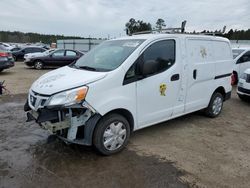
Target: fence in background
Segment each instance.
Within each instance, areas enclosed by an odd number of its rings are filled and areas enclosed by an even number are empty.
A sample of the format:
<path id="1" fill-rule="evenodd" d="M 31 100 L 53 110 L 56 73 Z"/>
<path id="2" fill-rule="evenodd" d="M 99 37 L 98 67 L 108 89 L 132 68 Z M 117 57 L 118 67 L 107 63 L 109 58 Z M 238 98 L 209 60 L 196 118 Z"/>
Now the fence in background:
<path id="1" fill-rule="evenodd" d="M 87 52 L 105 40 L 102 39 L 69 39 L 65 40 L 57 40 L 57 48 L 66 49 L 71 49 L 78 50 L 83 52 Z"/>

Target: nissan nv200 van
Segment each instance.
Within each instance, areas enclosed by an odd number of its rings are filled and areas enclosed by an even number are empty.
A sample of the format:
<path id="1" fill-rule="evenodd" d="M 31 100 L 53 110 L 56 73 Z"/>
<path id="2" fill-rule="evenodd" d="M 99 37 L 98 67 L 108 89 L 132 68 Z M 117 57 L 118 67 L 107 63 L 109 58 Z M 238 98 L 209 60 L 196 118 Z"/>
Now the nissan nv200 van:
<path id="1" fill-rule="evenodd" d="M 231 90 L 231 76 L 233 68 L 232 52 L 229 40 L 220 37 L 182 34 L 142 34 L 105 41 L 72 64 L 47 73 L 34 82 L 29 91 L 28 99 L 24 109 L 27 113 L 28 121 L 35 120 L 39 125 L 67 143 L 72 143 L 86 145 L 93 145 L 102 154 L 109 155 L 119 152 L 126 146 L 132 132 L 162 122 L 199 110 L 204 110 L 209 117 L 217 117 L 221 112 L 224 101 L 230 98 Z"/>

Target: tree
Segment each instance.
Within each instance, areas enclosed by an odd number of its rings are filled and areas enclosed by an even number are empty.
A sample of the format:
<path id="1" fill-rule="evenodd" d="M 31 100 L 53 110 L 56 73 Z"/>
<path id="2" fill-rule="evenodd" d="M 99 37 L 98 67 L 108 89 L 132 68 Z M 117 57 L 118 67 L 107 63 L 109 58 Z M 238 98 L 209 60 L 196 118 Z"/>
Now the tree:
<path id="1" fill-rule="evenodd" d="M 130 21 L 125 24 L 126 30 L 128 30 L 128 33 L 132 34 L 132 33 L 136 32 L 136 26 L 137 28 L 136 24 L 136 20 L 133 18 L 132 18 L 129 20 Z"/>
<path id="2" fill-rule="evenodd" d="M 128 32 L 128 34 L 132 34 L 136 32 L 145 31 L 151 31 L 152 29 L 152 27 L 150 23 L 147 23 L 141 20 L 137 20 L 137 21 L 133 18 L 131 18 L 125 25 L 126 29 Z"/>
<path id="3" fill-rule="evenodd" d="M 163 19 L 159 18 L 156 23 L 156 28 L 160 31 L 165 27 L 166 27 L 165 21 Z"/>

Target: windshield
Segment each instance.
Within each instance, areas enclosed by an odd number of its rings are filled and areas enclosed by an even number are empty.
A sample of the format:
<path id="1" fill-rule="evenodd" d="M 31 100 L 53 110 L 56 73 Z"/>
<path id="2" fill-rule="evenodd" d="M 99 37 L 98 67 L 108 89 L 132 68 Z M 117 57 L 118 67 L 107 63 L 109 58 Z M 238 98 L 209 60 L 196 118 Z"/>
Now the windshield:
<path id="1" fill-rule="evenodd" d="M 245 51 L 246 50 L 238 49 L 234 49 L 232 50 L 233 54 L 233 59 L 234 59 L 240 55 L 241 53 Z"/>
<path id="2" fill-rule="evenodd" d="M 75 68 L 79 68 L 91 70 L 96 71 L 110 71 L 115 69 L 121 65 L 128 57 L 144 40 L 137 40 L 134 39 L 130 40 L 120 40 L 106 41 L 102 43 L 80 58 L 74 65 Z"/>

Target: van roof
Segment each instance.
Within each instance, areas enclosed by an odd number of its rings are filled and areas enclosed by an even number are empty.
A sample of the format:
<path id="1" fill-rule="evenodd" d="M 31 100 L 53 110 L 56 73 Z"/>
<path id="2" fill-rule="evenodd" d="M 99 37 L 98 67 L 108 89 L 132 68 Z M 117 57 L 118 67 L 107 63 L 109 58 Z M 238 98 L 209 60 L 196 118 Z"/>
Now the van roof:
<path id="1" fill-rule="evenodd" d="M 155 40 L 153 39 L 169 38 L 173 37 L 174 38 L 192 38 L 203 39 L 218 40 L 228 42 L 230 41 L 227 38 L 215 36 L 207 35 L 188 34 L 164 34 L 160 33 L 158 34 L 143 34 L 128 36 L 123 37 L 115 39 L 113 40 L 117 40 L 134 39 L 146 39 L 144 40 L 150 39 Z"/>

